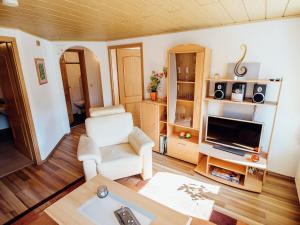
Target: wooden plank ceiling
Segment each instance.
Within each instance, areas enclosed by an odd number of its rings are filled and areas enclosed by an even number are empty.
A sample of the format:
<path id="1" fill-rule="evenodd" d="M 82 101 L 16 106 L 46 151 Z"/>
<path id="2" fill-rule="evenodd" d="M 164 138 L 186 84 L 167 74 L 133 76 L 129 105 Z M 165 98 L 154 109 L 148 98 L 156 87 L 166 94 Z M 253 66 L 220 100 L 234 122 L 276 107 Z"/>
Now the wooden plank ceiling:
<path id="1" fill-rule="evenodd" d="M 0 26 L 4 27 L 17 28 L 29 33 L 51 40 L 94 40 L 103 41 L 157 34 L 181 31 L 240 23 L 288 17 L 300 16 L 300 0 L 19 0 L 20 6 L 15 8 L 4 6 L 0 3 Z"/>

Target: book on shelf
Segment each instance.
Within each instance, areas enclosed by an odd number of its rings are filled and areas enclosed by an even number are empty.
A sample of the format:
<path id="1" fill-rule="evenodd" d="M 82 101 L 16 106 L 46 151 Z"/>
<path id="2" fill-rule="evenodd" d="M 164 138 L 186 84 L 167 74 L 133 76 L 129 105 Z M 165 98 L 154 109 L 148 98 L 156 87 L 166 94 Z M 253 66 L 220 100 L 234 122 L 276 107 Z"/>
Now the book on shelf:
<path id="1" fill-rule="evenodd" d="M 214 167 L 211 173 L 214 176 L 219 177 L 225 180 L 235 183 L 240 184 L 241 176 L 241 175 L 228 170 L 216 167 Z"/>
<path id="2" fill-rule="evenodd" d="M 167 135 L 161 135 L 160 138 L 160 148 L 159 150 L 161 154 L 166 154 L 167 148 Z"/>

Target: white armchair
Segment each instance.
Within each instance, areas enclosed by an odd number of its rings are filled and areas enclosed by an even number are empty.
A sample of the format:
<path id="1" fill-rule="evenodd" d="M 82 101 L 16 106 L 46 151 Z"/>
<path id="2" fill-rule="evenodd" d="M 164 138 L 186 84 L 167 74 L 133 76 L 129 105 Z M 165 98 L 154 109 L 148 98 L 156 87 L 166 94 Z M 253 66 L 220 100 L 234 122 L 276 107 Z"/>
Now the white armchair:
<path id="1" fill-rule="evenodd" d="M 140 174 L 144 180 L 152 178 L 152 149 L 155 143 L 138 128 L 133 126 L 132 116 L 131 113 L 119 113 L 117 114 L 98 117 L 88 118 L 85 123 L 86 127 L 86 135 L 81 135 L 78 147 L 78 160 L 83 161 L 83 167 L 86 180 L 90 179 L 98 174 L 100 174 L 113 180 L 138 174 Z"/>

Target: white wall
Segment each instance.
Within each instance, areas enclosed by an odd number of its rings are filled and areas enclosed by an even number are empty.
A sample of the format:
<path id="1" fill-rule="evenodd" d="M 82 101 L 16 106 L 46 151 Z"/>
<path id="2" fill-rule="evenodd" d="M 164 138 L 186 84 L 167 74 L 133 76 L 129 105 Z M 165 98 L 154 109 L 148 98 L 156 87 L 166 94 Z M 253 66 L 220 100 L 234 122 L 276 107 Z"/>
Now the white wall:
<path id="1" fill-rule="evenodd" d="M 82 46 L 87 48 L 93 51 L 103 66 L 101 68 L 101 72 L 103 87 L 103 97 L 104 105 L 111 105 L 111 96 L 109 72 L 106 42 L 51 42 L 17 30 L 13 29 L 0 28 L 0 36 L 7 36 L 16 38 L 18 48 L 28 96 L 39 147 L 42 159 L 45 159 L 51 152 L 62 137 L 70 131 L 69 123 L 60 70 L 59 61 L 61 54 L 67 49 L 71 47 Z M 44 85 L 39 85 L 34 62 L 34 58 L 44 58 L 48 77 L 48 83 Z M 41 46 L 36 46 L 36 40 L 40 40 Z"/>
<path id="2" fill-rule="evenodd" d="M 284 79 L 281 100 L 278 113 L 269 161 L 269 170 L 289 176 L 295 176 L 297 166 L 300 153 L 300 102 L 298 97 L 298 93 L 300 80 L 300 69 L 299 65 L 300 59 L 300 19 L 292 19 L 239 25 L 208 29 L 177 33 L 137 38 L 108 42 L 108 45 L 113 45 L 143 42 L 144 50 L 145 97 L 149 96 L 146 90 L 152 70 L 161 71 L 163 67 L 167 64 L 167 50 L 179 44 L 188 43 L 193 43 L 202 45 L 212 49 L 212 61 L 211 74 L 217 73 L 224 74 L 226 71 L 226 65 L 230 62 L 235 62 L 240 55 L 240 45 L 243 43 L 247 44 L 249 50 L 245 61 L 252 62 L 261 62 L 260 78 L 277 77 L 283 77 Z M 165 91 L 161 91 L 160 96 L 165 95 Z"/>
<path id="3" fill-rule="evenodd" d="M 42 159 L 45 159 L 61 138 L 69 130 L 64 125 L 66 111 L 63 104 L 63 89 L 60 76 L 55 70 L 56 67 L 53 60 L 53 44 L 50 42 L 25 33 L 17 30 L 0 28 L 0 36 L 5 36 L 16 37 L 17 45 L 19 51 L 22 69 L 25 81 L 25 84 L 28 96 L 38 143 Z M 34 58 L 44 58 L 45 60 L 46 70 L 48 78 L 48 83 L 44 85 L 39 85 L 34 62 Z M 36 46 L 36 40 L 40 40 L 41 44 L 41 47 Z"/>

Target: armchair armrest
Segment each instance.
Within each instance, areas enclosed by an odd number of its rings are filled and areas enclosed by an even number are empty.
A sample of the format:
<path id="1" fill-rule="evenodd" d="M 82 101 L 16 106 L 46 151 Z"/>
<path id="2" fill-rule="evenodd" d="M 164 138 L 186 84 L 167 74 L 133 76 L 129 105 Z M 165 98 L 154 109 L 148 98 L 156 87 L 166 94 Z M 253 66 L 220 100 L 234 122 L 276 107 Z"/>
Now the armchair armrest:
<path id="1" fill-rule="evenodd" d="M 101 160 L 102 161 L 100 152 L 95 143 L 93 140 L 85 135 L 81 135 L 79 142 L 77 153 L 78 160 L 81 161 L 92 160 L 96 161 L 97 164 L 101 164 Z"/>
<path id="2" fill-rule="evenodd" d="M 151 153 L 153 146 L 154 148 L 154 142 L 140 129 L 136 127 L 134 127 L 132 131 L 129 135 L 128 140 L 129 140 L 129 144 L 133 147 L 137 154 L 142 156 L 148 151 L 150 151 Z"/>

